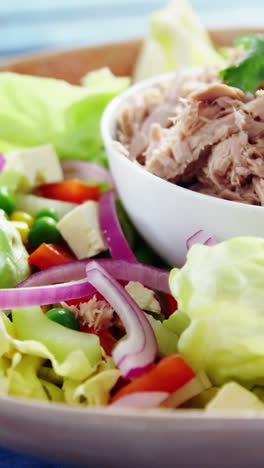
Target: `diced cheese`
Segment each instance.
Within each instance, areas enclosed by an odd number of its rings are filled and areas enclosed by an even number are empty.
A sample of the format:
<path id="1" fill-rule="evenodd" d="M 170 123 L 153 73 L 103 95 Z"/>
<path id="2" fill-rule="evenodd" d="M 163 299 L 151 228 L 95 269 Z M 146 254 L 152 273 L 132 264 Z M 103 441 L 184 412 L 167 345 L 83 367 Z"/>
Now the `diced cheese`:
<path id="1" fill-rule="evenodd" d="M 140 308 L 146 310 L 159 313 L 161 309 L 159 302 L 155 299 L 154 295 L 154 291 L 144 287 L 140 282 L 136 282 L 130 281 L 125 287 L 126 290 L 138 305 Z"/>
<path id="2" fill-rule="evenodd" d="M 80 259 L 89 258 L 107 249 L 106 248 L 100 229 L 98 217 L 98 203 L 94 201 L 87 201 L 74 209 L 64 216 L 59 222 L 57 226 L 62 236 L 68 244 L 79 260 Z"/>
<path id="3" fill-rule="evenodd" d="M 42 184 L 47 183 L 58 182 L 63 180 L 63 172 L 57 155 L 52 144 L 47 144 L 20 150 L 12 151 L 7 154 L 7 168 L 14 168 L 23 175 L 27 182 L 27 189 L 29 190 Z"/>
<path id="4" fill-rule="evenodd" d="M 217 394 L 210 402 L 205 409 L 208 411 L 216 411 L 220 410 L 224 411 L 241 410 L 263 410 L 264 406 L 262 402 L 254 394 L 235 382 L 231 382 L 226 384 L 219 390 Z"/>

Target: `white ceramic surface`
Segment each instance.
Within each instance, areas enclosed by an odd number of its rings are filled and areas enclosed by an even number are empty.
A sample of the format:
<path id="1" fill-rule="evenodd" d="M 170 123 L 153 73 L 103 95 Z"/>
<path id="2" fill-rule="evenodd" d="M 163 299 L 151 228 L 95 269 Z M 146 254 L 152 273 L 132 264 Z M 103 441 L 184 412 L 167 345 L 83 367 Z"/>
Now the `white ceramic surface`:
<path id="1" fill-rule="evenodd" d="M 218 242 L 232 237 L 252 235 L 257 236 L 264 236 L 264 207 L 244 204 L 220 199 L 191 191 L 168 182 L 146 171 L 138 164 L 133 163 L 120 153 L 113 145 L 116 125 L 115 120 L 118 113 L 124 104 L 132 96 L 144 88 L 155 84 L 161 80 L 168 79 L 169 75 L 148 80 L 135 85 L 114 99 L 108 106 L 102 118 L 102 133 L 109 159 L 111 170 L 121 199 L 130 217 L 141 234 L 156 251 L 171 265 L 181 266 L 184 262 L 187 253 L 186 240 L 198 230 L 203 229 L 214 237 Z"/>
<path id="2" fill-rule="evenodd" d="M 156 411 L 137 413 L 116 411 L 112 413 L 105 409 L 97 410 L 51 405 L 30 401 L 0 397 L 0 435 L 1 445 L 42 457 L 48 458 L 54 462 L 58 461 L 71 464 L 75 467 L 84 466 L 91 468 L 170 468 L 174 467 L 187 468 L 199 467 L 204 468 L 263 468 L 264 460 L 263 437 L 264 419 L 254 414 L 246 414 L 242 417 L 231 415 L 227 417 L 220 415 L 206 416 L 201 413 L 179 411 L 175 412 Z"/>

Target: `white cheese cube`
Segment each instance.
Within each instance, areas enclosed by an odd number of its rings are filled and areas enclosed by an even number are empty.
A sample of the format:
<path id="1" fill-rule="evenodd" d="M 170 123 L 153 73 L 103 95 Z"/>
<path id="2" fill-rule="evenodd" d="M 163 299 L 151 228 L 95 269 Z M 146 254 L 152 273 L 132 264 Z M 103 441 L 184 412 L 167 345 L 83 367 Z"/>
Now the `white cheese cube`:
<path id="1" fill-rule="evenodd" d="M 160 313 L 161 309 L 159 302 L 155 299 L 154 295 L 154 291 L 144 287 L 140 282 L 136 282 L 130 281 L 125 287 L 126 290 L 138 305 L 141 309 L 150 311 Z"/>
<path id="2" fill-rule="evenodd" d="M 7 154 L 7 168 L 14 168 L 24 176 L 27 182 L 28 188 L 29 190 L 42 184 L 47 183 L 58 182 L 63 180 L 63 172 L 58 157 L 52 144 L 48 144 L 20 150 L 12 151 Z"/>
<path id="3" fill-rule="evenodd" d="M 98 203 L 94 201 L 87 201 L 74 209 L 64 216 L 59 222 L 57 226 L 62 236 L 68 244 L 79 260 L 80 259 L 89 258 L 107 249 L 106 248 L 100 229 L 98 217 Z"/>
<path id="4" fill-rule="evenodd" d="M 207 411 L 216 411 L 220 410 L 224 411 L 245 410 L 263 410 L 264 406 L 262 402 L 251 392 L 235 382 L 231 382 L 226 384 L 220 389 L 215 397 L 209 403 L 206 408 Z"/>

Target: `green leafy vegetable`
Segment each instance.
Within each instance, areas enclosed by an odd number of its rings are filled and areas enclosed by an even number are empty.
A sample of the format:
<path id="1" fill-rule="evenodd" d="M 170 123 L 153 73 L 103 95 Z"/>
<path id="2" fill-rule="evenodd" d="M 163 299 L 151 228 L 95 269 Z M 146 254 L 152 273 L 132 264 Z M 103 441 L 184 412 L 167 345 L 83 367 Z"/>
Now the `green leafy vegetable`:
<path id="1" fill-rule="evenodd" d="M 60 158 L 64 158 L 94 160 L 98 163 L 106 164 L 106 159 L 103 149 L 99 122 L 104 108 L 113 97 L 123 91 L 129 84 L 129 79 L 114 77 L 108 69 L 102 69 L 87 75 L 83 80 L 83 86 L 75 86 L 60 80 L 22 75 L 4 72 L 0 74 L 0 97 L 1 101 L 0 118 L 0 151 L 24 148 L 48 143 L 53 143 Z"/>
<path id="2" fill-rule="evenodd" d="M 0 311 L 0 395 L 12 395 L 39 400 L 96 406 L 107 404 L 110 397 L 110 392 L 120 376 L 120 372 L 115 367 L 112 359 L 107 357 L 99 362 L 97 366 L 92 367 L 87 358 L 83 349 L 72 351 L 61 363 L 56 359 L 56 351 L 54 354 L 40 341 L 18 339 L 17 326 L 9 320 L 4 313 Z M 38 311 L 32 308 L 31 310 L 38 315 Z M 83 335 L 79 332 L 79 337 Z"/>
<path id="3" fill-rule="evenodd" d="M 147 313 L 146 315 L 153 329 L 158 344 L 159 356 L 162 357 L 172 353 L 178 353 L 178 336 L 173 332 L 164 326 L 160 320 L 157 320 Z"/>
<path id="4" fill-rule="evenodd" d="M 201 66 L 208 63 L 221 65 L 224 61 L 223 57 L 216 51 L 211 42 L 207 32 L 196 15 L 192 8 L 186 0 L 172 0 L 166 7 L 152 14 L 150 28 L 150 32 L 145 41 L 136 66 L 134 77 L 136 81 L 163 73 L 176 70 L 183 66 Z"/>
<path id="5" fill-rule="evenodd" d="M 238 47 L 239 46 L 245 48 L 245 54 L 234 64 L 220 71 L 220 77 L 229 85 L 239 88 L 245 92 L 249 91 L 254 93 L 264 79 L 264 35 L 256 34 L 249 34 L 247 35 L 241 35 L 234 41 L 234 46 Z"/>
<path id="6" fill-rule="evenodd" d="M 186 265 L 181 269 L 173 269 L 170 278 L 170 286 L 173 294 L 178 302 L 179 311 L 189 317 L 190 322 L 180 336 L 178 344 L 179 351 L 195 371 L 204 370 L 214 385 L 220 385 L 232 379 L 237 381 L 250 388 L 255 385 L 264 385 L 263 371 L 264 361 L 264 240 L 260 238 L 248 237 L 242 237 L 229 240 L 211 247 L 195 244 L 188 253 Z"/>
<path id="7" fill-rule="evenodd" d="M 30 307 L 28 308 L 14 309 L 12 312 L 13 322 L 18 338 L 22 341 L 30 343 L 28 340 L 33 340 L 40 346 L 44 346 L 54 357 L 59 363 L 63 363 L 68 358 L 75 355 L 76 363 L 72 371 L 76 372 L 77 380 L 81 374 L 85 378 L 95 369 L 101 358 L 101 351 L 98 337 L 92 334 L 81 333 L 77 331 L 67 328 L 49 319 L 42 311 L 39 307 Z M 55 367 L 55 371 L 59 373 Z"/>
<path id="8" fill-rule="evenodd" d="M 15 286 L 20 282 L 29 276 L 30 272 L 28 261 L 28 254 L 22 242 L 20 235 L 12 223 L 6 219 L 4 215 L 0 212 L 0 288 L 10 288 Z"/>

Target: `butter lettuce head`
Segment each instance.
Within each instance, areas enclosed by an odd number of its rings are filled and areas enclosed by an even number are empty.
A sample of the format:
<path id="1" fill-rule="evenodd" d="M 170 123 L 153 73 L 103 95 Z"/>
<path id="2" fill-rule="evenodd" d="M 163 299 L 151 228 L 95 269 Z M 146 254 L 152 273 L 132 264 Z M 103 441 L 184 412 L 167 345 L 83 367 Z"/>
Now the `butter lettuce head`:
<path id="1" fill-rule="evenodd" d="M 190 5 L 186 0 L 172 0 L 166 7 L 153 13 L 150 22 L 150 31 L 145 41 L 140 55 L 137 64 L 134 77 L 136 81 L 163 73 L 176 70 L 184 66 L 202 66 L 206 64 L 223 64 L 223 58 L 215 49 L 212 44 L 208 34 Z"/>
<path id="2" fill-rule="evenodd" d="M 22 242 L 20 235 L 12 223 L 7 220 L 4 216 L 0 214 L 0 288 L 8 288 L 13 287 L 26 278 L 30 273 L 28 262 L 28 254 Z"/>
<path id="3" fill-rule="evenodd" d="M 220 385 L 232 379 L 240 382 L 249 387 L 256 385 L 264 385 L 264 240 L 260 238 L 249 237 L 233 238 L 211 247 L 195 244 L 188 253 L 187 260 L 183 268 L 172 270 L 170 277 L 170 286 L 172 293 L 178 302 L 179 312 L 187 315 L 190 321 L 181 335 L 178 343 L 179 351 L 196 371 L 204 370 L 215 385 Z M 173 326 L 173 314 L 167 322 Z"/>
<path id="4" fill-rule="evenodd" d="M 87 75 L 83 81 L 83 86 L 75 86 L 60 80 L 22 75 L 6 72 L 0 73 L 0 98 L 1 102 L 0 117 L 0 151 L 4 152 L 53 142 L 60 158 L 64 158 L 92 160 L 106 165 L 106 159 L 101 140 L 99 123 L 104 108 L 113 97 L 124 90 L 129 84 L 129 80 L 125 78 L 116 78 L 108 69 L 102 69 Z"/>

